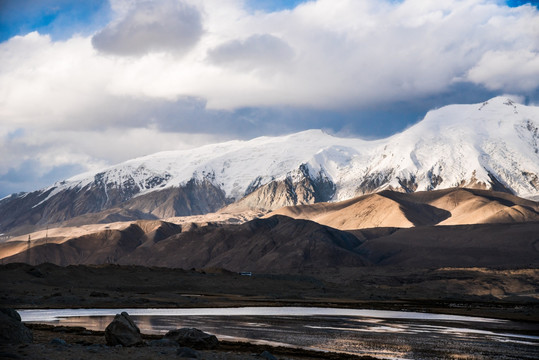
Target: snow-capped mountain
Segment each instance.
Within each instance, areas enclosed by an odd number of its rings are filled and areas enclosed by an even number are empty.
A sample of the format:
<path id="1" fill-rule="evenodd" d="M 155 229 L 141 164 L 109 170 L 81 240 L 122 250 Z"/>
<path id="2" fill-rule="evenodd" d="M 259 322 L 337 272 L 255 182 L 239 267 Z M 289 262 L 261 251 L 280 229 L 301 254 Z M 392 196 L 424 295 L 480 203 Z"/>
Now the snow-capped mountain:
<path id="1" fill-rule="evenodd" d="M 522 197 L 539 198 L 539 107 L 520 105 L 504 97 L 497 97 L 481 104 L 448 106 L 429 112 L 423 120 L 403 132 L 382 140 L 370 141 L 332 136 L 319 130 L 311 130 L 280 137 L 262 137 L 247 141 L 232 141 L 188 150 L 163 152 L 135 159 L 104 169 L 97 173 L 85 173 L 55 184 L 48 188 L 30 193 L 13 195 L 0 201 L 1 230 L 22 225 L 21 216 L 30 224 L 56 222 L 80 215 L 115 208 L 122 208 L 124 217 L 158 217 L 193 214 L 215 211 L 233 202 L 232 207 L 273 209 L 280 206 L 334 200 L 343 200 L 362 194 L 388 189 L 410 192 L 455 187 L 478 187 L 510 192 Z"/>

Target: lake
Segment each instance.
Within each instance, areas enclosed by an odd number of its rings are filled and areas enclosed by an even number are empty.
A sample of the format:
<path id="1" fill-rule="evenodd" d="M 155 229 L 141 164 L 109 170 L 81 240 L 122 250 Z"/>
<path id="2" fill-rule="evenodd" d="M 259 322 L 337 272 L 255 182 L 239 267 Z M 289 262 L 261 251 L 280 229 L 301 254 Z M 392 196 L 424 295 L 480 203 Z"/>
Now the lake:
<path id="1" fill-rule="evenodd" d="M 172 329 L 183 327 L 195 327 L 213 334 L 223 340 L 245 341 L 274 345 L 298 347 L 322 351 L 335 351 L 393 359 L 428 359 L 469 357 L 473 359 L 537 359 L 539 352 L 539 324 L 486 318 L 414 312 L 302 307 L 245 307 L 239 308 L 132 309 L 70 309 L 18 310 L 23 321 L 68 326 L 82 326 L 92 330 L 104 330 L 116 314 L 126 310 L 145 334 L 163 334 Z"/>

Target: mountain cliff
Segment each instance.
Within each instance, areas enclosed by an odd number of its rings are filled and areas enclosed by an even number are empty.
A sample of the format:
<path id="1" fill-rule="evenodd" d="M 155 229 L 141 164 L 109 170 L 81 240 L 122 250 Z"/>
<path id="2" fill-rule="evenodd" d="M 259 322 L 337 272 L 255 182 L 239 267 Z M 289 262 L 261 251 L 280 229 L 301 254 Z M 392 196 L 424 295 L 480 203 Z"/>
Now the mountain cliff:
<path id="1" fill-rule="evenodd" d="M 503 97 L 497 97 L 480 104 L 447 106 L 429 112 L 422 121 L 402 132 L 385 139 L 370 141 L 332 136 L 319 130 L 311 130 L 280 137 L 262 137 L 247 141 L 234 141 L 187 150 L 163 152 L 135 159 L 92 173 L 81 174 L 43 189 L 28 193 L 15 194 L 0 200 L 0 232 L 23 231 L 29 227 L 61 222 L 80 215 L 114 209 L 121 211 L 124 219 L 149 219 L 214 212 L 226 206 L 233 211 L 252 209 L 272 210 L 284 206 L 343 200 L 384 190 L 411 192 L 461 187 L 497 190 L 532 199 L 539 198 L 539 107 L 521 105 Z"/>

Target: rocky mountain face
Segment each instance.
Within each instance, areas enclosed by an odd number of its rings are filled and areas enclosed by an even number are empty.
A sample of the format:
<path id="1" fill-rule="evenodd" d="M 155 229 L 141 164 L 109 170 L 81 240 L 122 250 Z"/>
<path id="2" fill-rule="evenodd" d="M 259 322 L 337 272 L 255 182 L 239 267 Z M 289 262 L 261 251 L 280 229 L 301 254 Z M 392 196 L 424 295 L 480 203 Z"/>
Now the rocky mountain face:
<path id="1" fill-rule="evenodd" d="M 283 206 L 309 204 L 325 201 L 338 201 L 384 190 L 407 192 L 426 191 L 459 187 L 498 190 L 530 199 L 539 198 L 539 107 L 520 105 L 506 98 L 498 97 L 481 104 L 448 106 L 429 112 L 422 121 L 401 133 L 376 141 L 334 137 L 317 129 L 280 137 L 262 137 L 247 141 L 234 141 L 183 151 L 169 151 L 131 160 L 96 173 L 85 173 L 55 184 L 48 188 L 28 193 L 15 194 L 0 200 L 0 233 L 24 233 L 33 227 L 60 222 L 86 214 L 108 212 L 100 219 L 148 219 L 209 213 L 226 207 L 230 212 L 251 209 L 273 210 Z"/>
<path id="2" fill-rule="evenodd" d="M 152 219 L 214 212 L 230 203 L 222 190 L 206 180 L 198 180 L 192 179 L 181 186 L 153 191 L 140 195 L 140 189 L 134 185 L 124 188 L 111 183 L 105 184 L 97 182 L 88 185 L 83 188 L 73 188 L 55 192 L 56 188 L 8 197 L 0 201 L 0 228 L 4 231 L 16 228 L 19 233 L 30 231 L 37 225 L 42 227 L 48 224 L 60 223 L 83 215 L 98 213 L 102 215 L 98 222 L 110 222 L 143 219 Z"/>
<path id="3" fill-rule="evenodd" d="M 333 197 L 336 190 L 336 186 L 328 177 L 321 173 L 316 176 L 311 175 L 307 166 L 302 164 L 296 172 L 281 180 L 274 180 L 264 185 L 261 185 L 263 179 L 259 176 L 246 191 L 246 195 L 242 198 L 230 205 L 224 208 L 223 211 L 236 212 L 248 210 L 270 210 L 293 205 L 303 205 L 330 201 Z"/>

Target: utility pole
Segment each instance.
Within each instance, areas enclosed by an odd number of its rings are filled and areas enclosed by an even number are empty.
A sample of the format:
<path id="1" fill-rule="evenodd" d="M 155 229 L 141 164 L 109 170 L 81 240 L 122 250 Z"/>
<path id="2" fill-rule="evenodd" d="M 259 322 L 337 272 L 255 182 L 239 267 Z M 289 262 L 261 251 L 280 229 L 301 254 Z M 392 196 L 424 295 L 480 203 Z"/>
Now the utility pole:
<path id="1" fill-rule="evenodd" d="M 26 261 L 29 265 L 31 260 L 30 256 L 31 242 L 31 237 L 29 233 L 28 237 L 27 246 L 27 253 L 26 258 L 27 256 L 27 261 Z"/>

